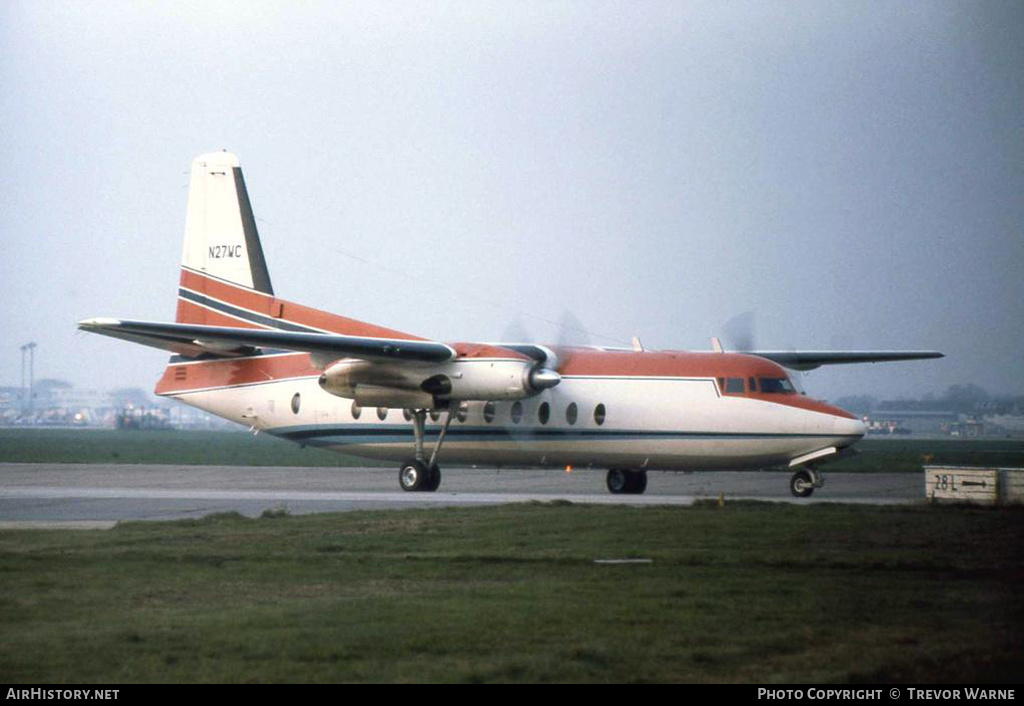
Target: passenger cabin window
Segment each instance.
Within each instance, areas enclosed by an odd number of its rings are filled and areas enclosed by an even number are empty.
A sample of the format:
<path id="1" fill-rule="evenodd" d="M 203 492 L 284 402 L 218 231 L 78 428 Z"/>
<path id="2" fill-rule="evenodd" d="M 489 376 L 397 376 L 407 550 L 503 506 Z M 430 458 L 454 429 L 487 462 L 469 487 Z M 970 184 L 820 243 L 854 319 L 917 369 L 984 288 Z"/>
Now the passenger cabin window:
<path id="1" fill-rule="evenodd" d="M 771 394 L 795 394 L 795 390 L 792 384 L 788 378 L 771 378 L 761 377 L 759 380 L 759 388 L 762 393 Z"/>
<path id="2" fill-rule="evenodd" d="M 595 408 L 594 415 L 594 419 L 596 424 L 600 426 L 604 423 L 606 415 L 606 409 L 604 404 L 598 404 Z"/>
<path id="3" fill-rule="evenodd" d="M 496 412 L 496 406 L 494 402 L 489 401 L 485 403 L 483 410 L 483 417 L 486 423 L 490 423 L 494 420 Z"/>
<path id="4" fill-rule="evenodd" d="M 522 421 L 523 415 L 523 406 L 521 402 L 517 401 L 513 405 L 511 409 L 511 417 L 514 424 L 518 424 Z"/>
<path id="5" fill-rule="evenodd" d="M 545 426 L 548 422 L 550 417 L 550 406 L 548 402 L 543 402 L 538 409 L 538 419 L 541 424 Z"/>
<path id="6" fill-rule="evenodd" d="M 566 420 L 568 424 L 573 425 L 577 422 L 578 410 L 577 406 L 575 402 L 568 404 L 566 411 Z"/>

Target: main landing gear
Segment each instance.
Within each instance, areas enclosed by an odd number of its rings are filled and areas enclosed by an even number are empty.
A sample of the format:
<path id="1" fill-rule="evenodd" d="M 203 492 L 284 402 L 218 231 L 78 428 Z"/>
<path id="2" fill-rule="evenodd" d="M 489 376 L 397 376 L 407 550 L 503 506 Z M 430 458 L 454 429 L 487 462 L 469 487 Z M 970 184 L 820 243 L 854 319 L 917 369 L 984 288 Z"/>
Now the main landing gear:
<path id="1" fill-rule="evenodd" d="M 790 480 L 790 489 L 793 496 L 800 498 L 810 497 L 814 490 L 823 486 L 824 482 L 823 476 L 814 468 L 808 466 L 794 473 Z"/>
<path id="2" fill-rule="evenodd" d="M 647 476 L 646 471 L 641 470 L 619 469 L 610 469 L 607 474 L 606 479 L 606 484 L 609 491 L 613 494 L 634 494 L 639 495 L 645 492 L 647 484 Z"/>
<path id="3" fill-rule="evenodd" d="M 439 488 L 441 481 L 441 472 L 439 467 L 435 462 L 453 418 L 454 409 L 449 405 L 443 427 L 429 458 L 425 458 L 424 447 L 424 433 L 427 410 L 423 409 L 412 410 L 412 416 L 415 438 L 415 457 L 402 464 L 399 473 L 399 481 L 401 489 L 408 492 L 434 492 Z"/>

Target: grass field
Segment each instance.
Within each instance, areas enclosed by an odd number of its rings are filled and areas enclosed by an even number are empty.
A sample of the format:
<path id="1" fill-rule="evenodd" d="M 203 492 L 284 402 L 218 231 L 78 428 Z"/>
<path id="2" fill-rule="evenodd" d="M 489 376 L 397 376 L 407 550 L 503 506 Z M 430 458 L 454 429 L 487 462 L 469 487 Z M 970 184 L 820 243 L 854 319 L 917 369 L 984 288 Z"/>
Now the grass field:
<path id="1" fill-rule="evenodd" d="M 170 523 L 132 523 L 107 531 L 0 531 L 0 679 L 9 683 L 424 681 L 486 682 L 556 681 L 747 682 L 1018 682 L 1024 673 L 1024 593 L 1024 512 L 1019 508 L 807 506 L 743 503 L 675 508 L 580 506 L 569 503 L 248 519 L 233 515 Z M 650 559 L 644 564 L 596 564 L 595 559 Z"/>
<path id="2" fill-rule="evenodd" d="M 44 463 L 145 463 L 201 465 L 320 466 L 378 465 L 364 460 L 311 447 L 304 447 L 263 434 L 255 436 L 241 432 L 74 430 L 63 429 L 0 429 L 0 462 Z M 880 439 L 866 438 L 857 445 L 858 454 L 829 464 L 824 469 L 830 472 L 920 472 L 925 463 L 974 466 L 1024 467 L 1024 440 L 979 439 L 975 440 L 939 439 Z M 410 452 L 413 435 L 410 429 Z"/>
<path id="3" fill-rule="evenodd" d="M 305 447 L 264 434 L 253 435 L 242 431 L 128 431 L 73 429 L 0 429 L 0 462 L 37 463 L 127 463 L 205 465 L 295 466 L 326 466 L 375 465 L 367 461 L 313 447 Z"/>

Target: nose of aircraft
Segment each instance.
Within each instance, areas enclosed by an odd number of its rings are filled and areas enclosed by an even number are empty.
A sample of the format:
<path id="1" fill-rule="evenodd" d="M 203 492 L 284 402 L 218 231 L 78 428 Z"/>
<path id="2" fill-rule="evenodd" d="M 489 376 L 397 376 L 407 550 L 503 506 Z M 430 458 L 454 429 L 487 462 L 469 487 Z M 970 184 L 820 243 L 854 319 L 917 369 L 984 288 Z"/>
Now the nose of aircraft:
<path id="1" fill-rule="evenodd" d="M 834 419 L 834 430 L 837 434 L 849 438 L 848 445 L 860 440 L 866 434 L 866 426 L 861 419 L 837 416 Z"/>

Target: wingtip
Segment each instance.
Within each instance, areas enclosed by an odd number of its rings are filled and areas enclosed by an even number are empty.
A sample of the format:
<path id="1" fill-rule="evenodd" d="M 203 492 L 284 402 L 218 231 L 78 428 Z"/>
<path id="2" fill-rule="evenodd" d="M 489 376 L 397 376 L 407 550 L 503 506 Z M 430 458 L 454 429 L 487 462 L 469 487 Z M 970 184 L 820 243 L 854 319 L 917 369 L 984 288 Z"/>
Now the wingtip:
<path id="1" fill-rule="evenodd" d="M 81 329 L 96 328 L 100 328 L 119 325 L 121 321 L 117 319 L 106 317 L 96 317 L 83 320 L 78 322 L 77 326 Z"/>

